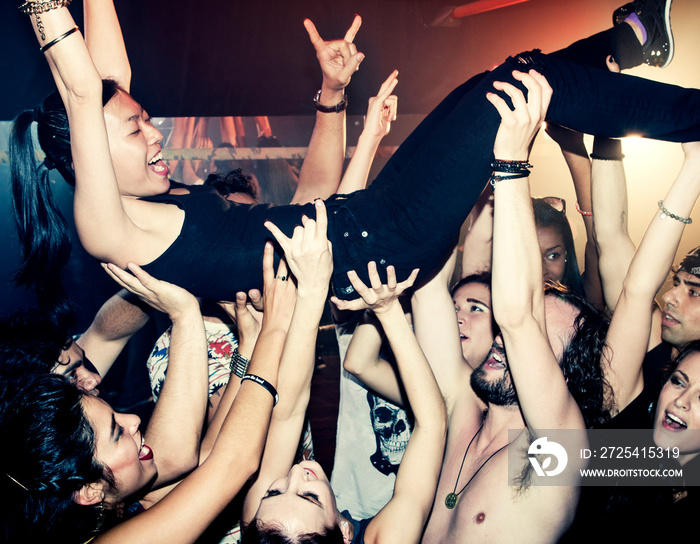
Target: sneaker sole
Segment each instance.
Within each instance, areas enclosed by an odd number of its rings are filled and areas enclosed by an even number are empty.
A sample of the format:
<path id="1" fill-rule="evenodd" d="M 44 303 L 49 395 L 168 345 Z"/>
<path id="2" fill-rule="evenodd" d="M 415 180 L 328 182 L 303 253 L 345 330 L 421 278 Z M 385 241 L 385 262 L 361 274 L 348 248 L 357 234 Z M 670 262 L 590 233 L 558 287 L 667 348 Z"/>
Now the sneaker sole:
<path id="1" fill-rule="evenodd" d="M 664 20 L 664 25 L 666 33 L 668 37 L 668 57 L 664 63 L 658 66 L 661 68 L 664 68 L 669 65 L 672 61 L 674 56 L 674 40 L 672 31 L 671 26 L 670 15 L 672 0 L 669 0 L 665 7 Z"/>

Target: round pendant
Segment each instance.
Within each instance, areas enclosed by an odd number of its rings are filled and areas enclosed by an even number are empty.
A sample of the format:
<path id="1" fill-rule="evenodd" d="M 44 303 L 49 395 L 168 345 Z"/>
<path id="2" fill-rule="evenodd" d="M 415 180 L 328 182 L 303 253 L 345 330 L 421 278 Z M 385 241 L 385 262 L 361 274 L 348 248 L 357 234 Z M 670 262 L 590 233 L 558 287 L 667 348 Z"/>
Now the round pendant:
<path id="1" fill-rule="evenodd" d="M 661 218 L 659 219 L 663 219 L 662 220 L 667 218 L 668 217 L 666 213 L 662 212 L 659 217 Z"/>
<path id="2" fill-rule="evenodd" d="M 449 509 L 453 509 L 455 506 L 457 502 L 458 496 L 454 493 L 450 493 L 446 496 L 445 503 L 446 507 Z"/>

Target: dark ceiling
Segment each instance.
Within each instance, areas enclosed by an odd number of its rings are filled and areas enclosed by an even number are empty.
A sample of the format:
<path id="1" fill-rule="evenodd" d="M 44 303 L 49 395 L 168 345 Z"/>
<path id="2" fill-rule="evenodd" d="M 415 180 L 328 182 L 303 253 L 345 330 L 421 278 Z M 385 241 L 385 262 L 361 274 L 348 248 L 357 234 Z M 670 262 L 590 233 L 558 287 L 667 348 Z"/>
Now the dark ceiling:
<path id="1" fill-rule="evenodd" d="M 363 114 L 367 100 L 393 68 L 399 68 L 400 109 L 407 113 L 425 113 L 451 89 L 473 73 L 487 69 L 511 53 L 538 46 L 546 50 L 565 46 L 568 36 L 583 37 L 595 22 L 592 30 L 601 29 L 610 21 L 609 0 L 586 0 L 586 13 L 581 15 L 581 1 L 535 0 L 460 20 L 456 26 L 434 26 L 430 25 L 445 9 L 447 2 L 435 0 L 349 0 L 342 2 L 311 0 L 266 0 L 252 2 L 236 0 L 116 0 L 133 71 L 132 93 L 154 116 L 277 115 L 312 113 L 311 98 L 320 85 L 320 72 L 302 22 L 306 16 L 312 19 L 325 39 L 341 38 L 356 12 L 365 20 L 355 42 L 367 56 L 349 89 L 350 113 Z M 34 106 L 53 86 L 47 66 L 38 49 L 27 19 L 16 10 L 19 0 L 3 0 L 0 10 L 0 32 L 5 46 L 0 54 L 0 119 L 11 119 L 20 110 Z M 76 0 L 70 9 L 81 25 L 80 0 Z M 560 32 L 564 22 L 568 31 Z"/>

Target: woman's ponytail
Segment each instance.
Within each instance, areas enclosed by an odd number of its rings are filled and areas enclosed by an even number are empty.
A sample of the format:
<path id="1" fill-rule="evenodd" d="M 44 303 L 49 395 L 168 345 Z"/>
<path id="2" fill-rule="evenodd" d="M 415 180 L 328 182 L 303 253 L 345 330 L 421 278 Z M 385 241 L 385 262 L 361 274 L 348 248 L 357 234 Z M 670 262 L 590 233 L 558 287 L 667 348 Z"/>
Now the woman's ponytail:
<path id="1" fill-rule="evenodd" d="M 62 284 L 62 277 L 71 252 L 71 240 L 67 224 L 53 197 L 49 173 L 50 169 L 58 165 L 59 161 L 48 155 L 43 163 L 37 163 L 35 148 L 32 139 L 31 126 L 37 115 L 35 111 L 27 110 L 18 115 L 14 121 L 10 138 L 10 158 L 14 216 L 22 252 L 22 262 L 15 274 L 15 280 L 19 285 L 34 286 L 41 308 L 59 316 L 70 309 Z"/>

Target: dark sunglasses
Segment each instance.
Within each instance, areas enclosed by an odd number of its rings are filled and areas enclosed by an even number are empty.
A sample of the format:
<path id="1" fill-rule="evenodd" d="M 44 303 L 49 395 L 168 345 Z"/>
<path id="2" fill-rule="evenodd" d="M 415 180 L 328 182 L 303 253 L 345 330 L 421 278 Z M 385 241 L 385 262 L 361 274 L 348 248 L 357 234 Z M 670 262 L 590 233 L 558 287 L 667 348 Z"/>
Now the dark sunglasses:
<path id="1" fill-rule="evenodd" d="M 544 197 L 540 199 L 549 205 L 557 211 L 564 213 L 566 212 L 566 203 L 564 199 L 557 197 L 551 196 L 547 196 L 549 197 Z"/>

